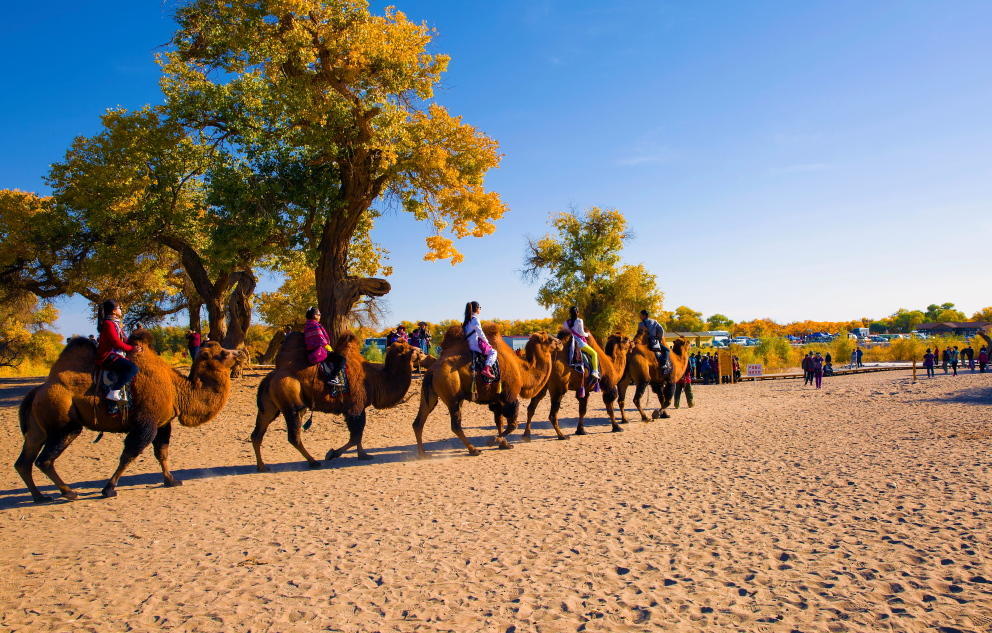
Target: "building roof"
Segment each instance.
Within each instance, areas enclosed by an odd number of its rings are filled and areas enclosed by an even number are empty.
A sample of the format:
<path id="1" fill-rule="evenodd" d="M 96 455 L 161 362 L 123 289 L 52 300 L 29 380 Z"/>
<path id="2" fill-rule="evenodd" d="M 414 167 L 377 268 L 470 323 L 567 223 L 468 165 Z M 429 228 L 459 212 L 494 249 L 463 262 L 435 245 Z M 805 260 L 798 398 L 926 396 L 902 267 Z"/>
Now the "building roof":
<path id="1" fill-rule="evenodd" d="M 974 329 L 980 329 L 992 326 L 992 322 L 976 321 L 970 322 L 935 322 L 922 324 L 915 328 L 919 331 L 934 330 Z"/>

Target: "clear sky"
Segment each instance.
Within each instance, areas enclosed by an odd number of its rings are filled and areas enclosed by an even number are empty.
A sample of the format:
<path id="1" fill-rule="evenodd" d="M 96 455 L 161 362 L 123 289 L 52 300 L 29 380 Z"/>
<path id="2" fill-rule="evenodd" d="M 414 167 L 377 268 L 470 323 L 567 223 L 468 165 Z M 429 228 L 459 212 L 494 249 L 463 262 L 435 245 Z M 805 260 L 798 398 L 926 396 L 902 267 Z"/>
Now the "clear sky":
<path id="1" fill-rule="evenodd" d="M 708 315 L 718 311 L 738 320 L 752 318 L 840 320 L 951 301 L 969 313 L 992 302 L 987 269 L 992 223 L 992 2 L 713 2 L 514 0 L 487 2 L 395 0 L 399 9 L 439 30 L 432 49 L 453 56 L 437 95 L 443 104 L 500 141 L 506 159 L 487 181 L 512 209 L 493 236 L 459 242 L 467 261 L 459 266 L 422 262 L 426 229 L 400 213 L 384 216 L 375 235 L 393 253 L 389 319 L 457 318 L 466 300 L 478 299 L 489 317 L 526 318 L 545 315 L 519 274 L 526 237 L 544 234 L 549 213 L 598 205 L 621 209 L 637 236 L 623 255 L 657 273 L 668 310 L 684 303 Z M 0 96 L 0 187 L 44 192 L 43 175 L 76 135 L 95 133 L 104 108 L 160 102 L 153 55 L 171 36 L 173 2 L 102 1 L 11 5 L 0 28 L 0 70 L 6 87 Z M 61 302 L 63 333 L 86 331 L 84 303 Z"/>

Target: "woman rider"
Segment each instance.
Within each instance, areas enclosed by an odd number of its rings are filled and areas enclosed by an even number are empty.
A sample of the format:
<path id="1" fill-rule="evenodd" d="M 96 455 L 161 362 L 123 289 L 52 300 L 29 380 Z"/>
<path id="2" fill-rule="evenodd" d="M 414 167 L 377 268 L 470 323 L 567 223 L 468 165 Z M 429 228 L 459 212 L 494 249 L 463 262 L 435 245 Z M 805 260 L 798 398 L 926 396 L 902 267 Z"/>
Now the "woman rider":
<path id="1" fill-rule="evenodd" d="M 142 348 L 139 344 L 131 345 L 125 339 L 121 322 L 122 312 L 120 305 L 115 300 L 107 300 L 98 306 L 98 324 L 97 363 L 104 370 L 112 373 L 113 380 L 105 395 L 108 413 L 115 415 L 119 410 L 118 403 L 122 397 L 120 391 L 123 387 L 131 382 L 138 372 L 138 366 L 124 355 L 130 352 L 140 352 Z"/>
<path id="2" fill-rule="evenodd" d="M 339 373 L 344 364 L 344 357 L 340 354 L 336 353 L 330 345 L 330 340 L 325 328 L 319 322 L 321 314 L 318 308 L 310 307 L 306 313 L 306 322 L 304 326 L 304 339 L 309 361 L 312 365 L 320 365 L 323 370 L 326 383 L 332 386 L 340 386 Z"/>
<path id="3" fill-rule="evenodd" d="M 463 325 L 463 333 L 471 350 L 485 356 L 485 367 L 481 374 L 487 378 L 495 378 L 492 368 L 497 359 L 497 351 L 489 344 L 477 315 L 481 312 L 481 307 L 477 301 L 471 301 L 466 304 Z"/>
<path id="4" fill-rule="evenodd" d="M 577 306 L 571 306 L 569 309 L 569 318 L 564 322 L 564 327 L 572 337 L 577 354 L 584 352 L 589 355 L 592 376 L 598 379 L 600 375 L 598 363 L 598 354 L 588 343 L 589 334 L 584 328 L 584 323 L 578 316 Z"/>

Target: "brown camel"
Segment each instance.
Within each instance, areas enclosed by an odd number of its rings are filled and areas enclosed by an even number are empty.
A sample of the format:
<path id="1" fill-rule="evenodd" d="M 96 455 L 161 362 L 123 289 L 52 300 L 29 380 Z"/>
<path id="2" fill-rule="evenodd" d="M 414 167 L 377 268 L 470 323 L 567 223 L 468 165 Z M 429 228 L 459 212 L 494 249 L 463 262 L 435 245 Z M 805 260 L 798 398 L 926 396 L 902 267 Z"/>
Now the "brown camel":
<path id="1" fill-rule="evenodd" d="M 552 353 L 562 348 L 560 341 L 544 332 L 531 334 L 522 359 L 505 343 L 494 325 L 484 326 L 486 336 L 497 351 L 500 370 L 500 380 L 491 384 L 483 384 L 481 378 L 472 374 L 470 367 L 472 355 L 464 338 L 461 326 L 451 326 L 445 335 L 440 356 L 425 376 L 422 387 L 420 408 L 413 424 L 420 458 L 426 456 L 423 441 L 423 429 L 429 415 L 441 399 L 447 407 L 451 418 L 451 429 L 461 440 L 471 456 L 479 455 L 480 451 L 473 446 L 464 433 L 461 422 L 461 404 L 466 400 L 488 405 L 493 414 L 497 433 L 493 441 L 502 449 L 512 448 L 505 437 L 516 429 L 520 398 L 532 398 L 544 388 L 552 369 Z M 503 417 L 507 418 L 507 427 L 503 429 Z"/>
<path id="2" fill-rule="evenodd" d="M 288 335 L 276 359 L 276 369 L 265 376 L 259 386 L 257 396 L 258 412 L 252 438 L 258 472 L 269 471 L 261 456 L 261 444 L 268 427 L 281 413 L 286 421 L 289 441 L 301 454 L 312 468 L 320 467 L 320 462 L 312 457 L 302 444 L 300 410 L 306 410 L 343 414 L 349 431 L 349 440 L 343 447 L 327 451 L 325 459 L 334 459 L 353 447 L 357 447 L 358 459 L 373 459 L 361 445 L 366 421 L 366 410 L 370 405 L 381 410 L 399 404 L 407 394 L 411 383 L 414 365 L 423 355 L 419 349 L 402 342 L 391 344 L 382 364 L 366 362 L 359 353 L 359 343 L 354 334 L 347 333 L 340 337 L 335 348 L 345 356 L 348 391 L 333 398 L 317 374 L 317 367 L 309 363 L 302 333 L 295 332 Z"/>
<path id="3" fill-rule="evenodd" d="M 198 426 L 214 418 L 227 401 L 230 384 L 230 372 L 238 354 L 233 350 L 226 350 L 214 341 L 202 345 L 187 377 L 174 370 L 151 349 L 151 333 L 140 330 L 130 337 L 131 343 L 141 343 L 144 349 L 130 357 L 140 369 L 131 386 L 132 398 L 126 416 L 110 416 L 95 392 L 92 376 L 96 363 L 96 345 L 81 336 L 71 340 L 54 364 L 45 383 L 28 393 L 20 405 L 20 424 L 25 444 L 14 466 L 30 491 L 35 502 L 52 500 L 40 492 L 33 480 L 32 462 L 54 482 L 64 497 L 71 500 L 79 496 L 64 482 L 54 468 L 54 462 L 85 428 L 103 432 L 126 434 L 118 467 L 102 491 L 104 497 L 116 496 L 116 486 L 127 466 L 151 443 L 162 469 L 165 485 L 169 487 L 180 485 L 168 469 L 168 456 L 173 420 L 184 426 Z"/>
<path id="4" fill-rule="evenodd" d="M 632 383 L 635 387 L 633 401 L 644 422 L 649 420 L 641 406 L 641 397 L 648 384 L 659 399 L 659 408 L 653 412 L 653 418 L 666 418 L 671 417 L 665 410 L 670 404 L 674 390 L 675 382 L 684 375 L 688 364 L 690 345 L 688 339 L 680 337 L 671 344 L 665 343 L 671 350 L 670 356 L 672 367 L 672 374 L 662 377 L 660 373 L 657 358 L 654 352 L 649 349 L 643 337 L 643 333 L 634 338 L 623 377 L 618 384 L 618 404 L 621 415 L 621 423 L 627 423 L 624 405 L 626 389 Z"/>
<path id="5" fill-rule="evenodd" d="M 530 440 L 532 418 L 539 403 L 547 393 L 551 396 L 551 407 L 549 419 L 560 441 L 568 438 L 562 434 L 558 421 L 558 413 L 563 395 L 570 391 L 578 393 L 580 387 L 588 381 L 588 373 L 579 374 L 570 367 L 567 360 L 568 349 L 563 349 L 554 355 L 552 373 L 545 388 L 532 399 L 527 410 L 527 420 L 523 437 L 526 442 Z M 594 336 L 590 334 L 588 342 L 598 354 L 601 377 L 599 384 L 605 406 L 614 432 L 619 432 L 623 429 L 617 424 L 612 404 L 617 399 L 617 384 L 623 375 L 632 344 L 629 338 L 613 335 L 608 338 L 604 351 Z M 575 435 L 585 435 L 584 420 L 588 403 L 589 393 L 587 388 L 583 397 L 579 397 L 579 417 Z M 568 333 L 559 333 L 559 338 L 567 342 Z"/>

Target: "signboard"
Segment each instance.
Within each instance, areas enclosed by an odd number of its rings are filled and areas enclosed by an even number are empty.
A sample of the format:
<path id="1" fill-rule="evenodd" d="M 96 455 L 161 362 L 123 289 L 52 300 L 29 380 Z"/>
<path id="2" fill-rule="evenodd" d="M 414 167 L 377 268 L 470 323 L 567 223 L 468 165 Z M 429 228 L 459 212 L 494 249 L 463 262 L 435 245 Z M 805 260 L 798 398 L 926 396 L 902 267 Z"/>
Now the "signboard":
<path id="1" fill-rule="evenodd" d="M 757 377 L 763 375 L 763 364 L 747 364 L 747 376 L 752 377 Z"/>

